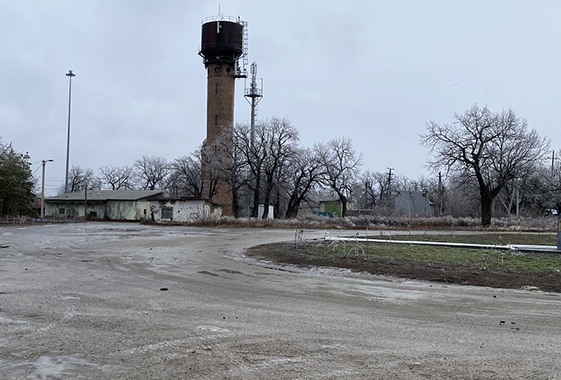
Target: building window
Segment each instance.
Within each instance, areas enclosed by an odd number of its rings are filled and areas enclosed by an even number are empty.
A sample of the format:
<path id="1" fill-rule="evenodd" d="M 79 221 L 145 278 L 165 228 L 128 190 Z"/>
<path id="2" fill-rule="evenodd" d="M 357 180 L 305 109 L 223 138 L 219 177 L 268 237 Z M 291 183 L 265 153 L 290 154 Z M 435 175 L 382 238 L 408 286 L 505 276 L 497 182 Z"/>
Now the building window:
<path id="1" fill-rule="evenodd" d="M 65 214 L 65 208 L 59 208 L 59 214 Z"/>
<path id="2" fill-rule="evenodd" d="M 166 219 L 173 220 L 173 208 L 162 208 L 162 214 L 161 212 L 162 218 L 162 219 Z"/>
<path id="3" fill-rule="evenodd" d="M 147 214 L 147 209 L 145 209 L 143 211 L 145 217 Z"/>
<path id="4" fill-rule="evenodd" d="M 89 216 L 90 218 L 94 218 L 97 217 L 97 211 L 89 211 Z"/>
<path id="5" fill-rule="evenodd" d="M 216 82 L 215 87 L 215 94 L 218 94 L 218 85 Z"/>
<path id="6" fill-rule="evenodd" d="M 219 124 L 218 123 L 218 117 L 219 116 L 215 115 L 215 125 Z"/>

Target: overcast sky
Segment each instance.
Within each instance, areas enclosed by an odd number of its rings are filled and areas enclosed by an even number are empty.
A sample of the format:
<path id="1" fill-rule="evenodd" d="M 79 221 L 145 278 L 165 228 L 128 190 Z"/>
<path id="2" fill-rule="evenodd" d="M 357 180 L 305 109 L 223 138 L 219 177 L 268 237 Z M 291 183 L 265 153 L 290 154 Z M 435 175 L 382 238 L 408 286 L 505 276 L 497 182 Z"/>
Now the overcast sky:
<path id="1" fill-rule="evenodd" d="M 356 151 L 364 153 L 364 170 L 385 172 L 391 166 L 396 174 L 414 178 L 429 174 L 424 166 L 428 152 L 418 144 L 427 121 L 446 123 L 476 103 L 495 112 L 511 108 L 541 134 L 552 140 L 552 149 L 561 149 L 561 21 L 561 2 L 554 0 L 435 1 L 393 0 L 303 1 L 223 0 L 219 2 L 184 0 L 0 0 L 0 135 L 4 143 L 12 142 L 17 151 L 29 152 L 35 171 L 43 159 L 55 159 L 47 165 L 47 194 L 52 194 L 64 183 L 69 81 L 65 74 L 71 68 L 77 76 L 72 81 L 71 145 L 70 164 L 97 171 L 100 166 L 129 166 L 142 155 L 161 156 L 171 160 L 194 151 L 206 138 L 206 71 L 198 54 L 202 19 L 219 13 L 249 21 L 249 62 L 258 62 L 258 76 L 264 78 L 264 97 L 259 105 L 258 118 L 287 117 L 299 131 L 303 147 L 340 137 L 351 137 Z M 244 79 L 236 82 L 235 122 L 249 123 L 250 108 L 243 96 Z"/>

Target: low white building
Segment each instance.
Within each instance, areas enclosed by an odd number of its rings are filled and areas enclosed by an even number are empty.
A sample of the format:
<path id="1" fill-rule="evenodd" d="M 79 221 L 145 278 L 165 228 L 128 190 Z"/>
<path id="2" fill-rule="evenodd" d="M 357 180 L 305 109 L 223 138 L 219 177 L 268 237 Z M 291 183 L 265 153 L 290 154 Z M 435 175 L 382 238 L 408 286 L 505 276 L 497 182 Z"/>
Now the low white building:
<path id="1" fill-rule="evenodd" d="M 125 190 L 113 191 L 109 190 L 90 190 L 86 192 L 83 191 L 63 194 L 58 196 L 45 198 L 45 218 L 54 219 L 83 218 L 85 214 L 89 220 L 115 220 L 167 222 L 171 221 L 184 222 L 220 217 L 221 213 L 221 206 L 200 198 L 173 198 L 165 197 L 163 191 Z"/>
<path id="2" fill-rule="evenodd" d="M 105 190 L 88 190 L 87 192 L 83 191 L 68 193 L 52 197 L 45 198 L 45 217 L 50 219 L 83 218 L 86 213 L 88 219 L 113 220 L 150 220 L 150 203 L 146 198 L 163 195 L 163 191 L 121 190 L 117 191 Z"/>
<path id="3" fill-rule="evenodd" d="M 153 221 L 158 222 L 187 222 L 207 220 L 221 217 L 222 209 L 218 204 L 199 198 L 182 197 L 178 198 L 153 197 L 149 199 L 150 203 L 151 217 L 153 214 Z"/>

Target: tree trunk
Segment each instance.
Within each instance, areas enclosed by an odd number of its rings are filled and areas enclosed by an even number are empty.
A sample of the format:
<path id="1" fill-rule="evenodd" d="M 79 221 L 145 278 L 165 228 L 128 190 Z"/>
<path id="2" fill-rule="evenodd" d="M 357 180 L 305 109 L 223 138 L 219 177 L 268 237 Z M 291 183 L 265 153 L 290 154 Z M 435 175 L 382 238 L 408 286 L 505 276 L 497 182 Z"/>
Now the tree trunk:
<path id="1" fill-rule="evenodd" d="M 293 194 L 290 199 L 288 203 L 287 209 L 285 215 L 285 219 L 289 219 L 297 216 L 299 205 L 300 204 L 302 199 Z"/>
<path id="2" fill-rule="evenodd" d="M 240 210 L 238 195 L 238 191 L 237 187 L 233 186 L 231 187 L 232 191 L 232 211 L 234 218 L 239 218 L 239 208 Z"/>
<path id="3" fill-rule="evenodd" d="M 341 217 L 345 217 L 347 213 L 347 197 L 342 194 L 339 194 L 339 196 L 342 206 Z"/>
<path id="4" fill-rule="evenodd" d="M 263 205 L 264 205 L 262 219 L 267 219 L 268 215 L 269 205 L 268 201 L 265 201 Z"/>
<path id="5" fill-rule="evenodd" d="M 492 211 L 493 198 L 488 194 L 481 194 L 481 222 L 482 226 L 486 227 L 491 225 Z"/>
<path id="6" fill-rule="evenodd" d="M 280 191 L 277 190 L 275 199 L 274 212 L 274 216 L 275 214 L 277 218 L 281 218 L 282 216 L 281 217 L 280 195 Z"/>
<path id="7" fill-rule="evenodd" d="M 295 199 L 294 195 L 291 195 L 291 196 L 288 203 L 287 208 L 285 215 L 285 219 L 290 219 L 292 216 L 294 212 L 293 210 L 295 207 Z"/>
<path id="8" fill-rule="evenodd" d="M 291 197 L 285 216 L 286 219 L 288 219 L 296 217 L 298 213 L 300 204 L 304 201 L 305 195 L 305 193 L 308 191 L 304 192 L 298 196 L 294 195 L 294 198 Z"/>
<path id="9" fill-rule="evenodd" d="M 264 202 L 264 210 L 263 214 L 262 219 L 266 219 L 268 218 L 270 202 L 270 197 L 272 189 L 268 186 L 270 185 L 268 183 L 267 186 L 265 193 Z"/>
<path id="10" fill-rule="evenodd" d="M 257 218 L 258 216 L 259 203 L 260 193 L 260 173 L 258 169 L 254 180 L 254 187 L 253 208 L 251 216 Z"/>
<path id="11" fill-rule="evenodd" d="M 270 173 L 266 175 L 266 181 L 264 199 L 264 212 L 262 217 L 263 219 L 267 219 L 269 212 L 269 207 L 271 203 L 271 197 L 273 189 L 273 173 Z"/>

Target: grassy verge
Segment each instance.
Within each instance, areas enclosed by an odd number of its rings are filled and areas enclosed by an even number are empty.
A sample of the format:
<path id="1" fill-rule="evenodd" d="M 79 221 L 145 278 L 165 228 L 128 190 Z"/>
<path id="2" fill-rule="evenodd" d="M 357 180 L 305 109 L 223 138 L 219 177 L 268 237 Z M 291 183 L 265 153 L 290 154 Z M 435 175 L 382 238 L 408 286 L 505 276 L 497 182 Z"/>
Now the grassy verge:
<path id="1" fill-rule="evenodd" d="M 442 265 L 452 265 L 467 271 L 477 271 L 486 270 L 493 271 L 544 273 L 557 273 L 561 271 L 561 255 L 537 253 L 522 253 L 515 251 L 480 249 L 471 249 L 446 247 L 386 244 L 374 244 L 339 243 L 335 244 L 306 244 L 305 249 L 312 254 L 329 255 L 335 258 L 360 258 L 366 261 L 374 259 L 402 260 L 416 263 L 421 266 Z"/>

